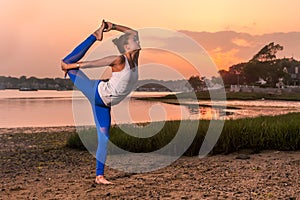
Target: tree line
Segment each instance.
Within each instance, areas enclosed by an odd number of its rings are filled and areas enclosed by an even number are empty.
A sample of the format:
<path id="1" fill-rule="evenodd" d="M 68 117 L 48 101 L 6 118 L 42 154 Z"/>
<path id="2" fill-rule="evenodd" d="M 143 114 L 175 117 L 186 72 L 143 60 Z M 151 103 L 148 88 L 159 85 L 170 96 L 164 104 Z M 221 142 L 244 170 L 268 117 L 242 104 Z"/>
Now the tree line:
<path id="1" fill-rule="evenodd" d="M 299 75 L 296 69 L 300 68 L 300 62 L 292 58 L 283 58 L 279 59 L 275 56 L 277 52 L 283 50 L 283 46 L 276 44 L 273 42 L 264 47 L 247 62 L 234 65 L 230 67 L 228 71 L 224 70 L 219 71 L 220 75 L 223 79 L 224 85 L 238 85 L 242 84 L 253 85 L 259 85 L 267 87 L 278 87 L 278 84 L 285 85 L 299 85 Z"/>
<path id="2" fill-rule="evenodd" d="M 3 89 L 20 89 L 24 88 L 40 90 L 72 90 L 73 88 L 73 84 L 70 79 L 54 78 L 44 78 L 42 79 L 34 77 L 27 78 L 26 76 L 23 76 L 19 77 L 21 78 L 0 76 L 0 88 Z"/>

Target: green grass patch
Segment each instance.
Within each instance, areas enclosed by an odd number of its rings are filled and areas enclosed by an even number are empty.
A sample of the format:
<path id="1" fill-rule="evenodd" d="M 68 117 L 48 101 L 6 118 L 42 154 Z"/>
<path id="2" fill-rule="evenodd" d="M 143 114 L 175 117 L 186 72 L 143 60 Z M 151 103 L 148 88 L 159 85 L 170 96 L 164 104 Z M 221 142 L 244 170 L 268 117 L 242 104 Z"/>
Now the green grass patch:
<path id="1" fill-rule="evenodd" d="M 257 152 L 270 149 L 277 150 L 300 150 L 300 113 L 290 113 L 290 114 L 275 116 L 268 116 L 253 118 L 230 120 L 225 121 L 221 135 L 210 154 L 230 153 L 244 149 L 252 149 L 253 152 Z M 140 138 L 131 136 L 123 132 L 120 128 L 115 126 L 111 128 L 111 135 L 110 139 L 114 144 L 123 149 L 132 152 L 151 152 L 159 149 L 170 143 L 175 136 L 180 125 L 180 121 L 169 121 L 164 123 L 163 128 L 158 133 L 151 137 L 145 138 Z M 186 121 L 184 129 L 187 138 L 191 132 L 192 123 L 199 123 L 197 134 L 192 143 L 186 151 L 184 155 L 189 156 L 194 156 L 198 155 L 201 146 L 208 129 L 210 121 L 206 120 L 202 120 L 198 121 Z M 69 147 L 83 149 L 84 148 L 77 133 L 68 138 L 67 144 Z M 96 133 L 95 129 L 90 129 L 85 132 L 81 132 L 80 135 L 85 135 L 85 137 L 90 137 L 90 140 L 96 141 Z M 139 127 L 133 127 L 136 125 L 124 125 L 135 129 L 139 136 L 145 134 L 143 128 Z M 169 152 L 172 154 L 176 154 L 176 148 L 174 148 L 174 152 Z M 159 124 L 164 122 L 155 122 Z"/>

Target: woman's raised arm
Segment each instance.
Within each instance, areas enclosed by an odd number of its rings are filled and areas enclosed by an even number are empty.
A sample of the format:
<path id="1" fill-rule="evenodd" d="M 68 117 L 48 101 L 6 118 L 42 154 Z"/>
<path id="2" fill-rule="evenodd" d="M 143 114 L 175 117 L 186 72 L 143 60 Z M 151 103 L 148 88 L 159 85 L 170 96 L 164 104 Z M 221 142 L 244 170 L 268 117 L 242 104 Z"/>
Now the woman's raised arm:
<path id="1" fill-rule="evenodd" d="M 99 59 L 91 61 L 83 61 L 75 63 L 68 64 L 62 61 L 61 66 L 64 71 L 72 69 L 85 68 L 95 68 L 100 67 L 113 66 L 120 61 L 120 56 L 113 55 L 115 56 L 109 56 Z"/>
<path id="2" fill-rule="evenodd" d="M 138 36 L 138 32 L 137 31 L 125 26 L 112 23 L 113 22 L 104 22 L 107 24 L 107 28 L 103 31 L 106 32 L 107 32 L 111 30 L 114 30 L 126 33 L 131 34 L 135 36 Z"/>

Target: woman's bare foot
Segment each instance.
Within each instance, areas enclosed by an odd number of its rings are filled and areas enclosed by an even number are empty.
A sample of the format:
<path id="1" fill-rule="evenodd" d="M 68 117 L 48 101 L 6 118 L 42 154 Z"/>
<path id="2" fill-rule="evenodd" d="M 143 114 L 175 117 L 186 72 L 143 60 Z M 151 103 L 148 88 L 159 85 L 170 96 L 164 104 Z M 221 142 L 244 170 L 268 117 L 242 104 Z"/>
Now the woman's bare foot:
<path id="1" fill-rule="evenodd" d="M 113 184 L 113 183 L 105 179 L 103 175 L 98 175 L 100 176 L 96 176 L 95 182 L 98 184 L 107 184 L 105 185 L 109 184 Z"/>
<path id="2" fill-rule="evenodd" d="M 98 41 L 102 41 L 103 37 L 103 32 L 105 28 L 105 24 L 106 24 L 104 20 L 103 20 L 101 25 L 93 34 L 97 39 Z"/>

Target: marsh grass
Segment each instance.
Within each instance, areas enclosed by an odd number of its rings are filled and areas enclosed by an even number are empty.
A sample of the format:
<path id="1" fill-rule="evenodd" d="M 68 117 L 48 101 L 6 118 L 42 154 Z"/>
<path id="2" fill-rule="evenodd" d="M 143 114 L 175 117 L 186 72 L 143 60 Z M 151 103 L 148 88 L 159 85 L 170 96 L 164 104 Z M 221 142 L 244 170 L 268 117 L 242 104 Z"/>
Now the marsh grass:
<path id="1" fill-rule="evenodd" d="M 290 113 L 290 114 L 275 116 L 268 116 L 252 118 L 231 120 L 225 121 L 221 135 L 210 154 L 230 153 L 244 149 L 250 149 L 254 152 L 258 152 L 262 150 L 300 150 L 300 113 Z M 171 141 L 177 133 L 180 121 L 168 121 L 166 122 L 154 122 L 157 123 L 164 123 L 163 127 L 158 133 L 151 137 L 145 138 L 140 138 L 131 136 L 123 132 L 119 127 L 115 126 L 111 127 L 111 133 L 110 140 L 116 145 L 124 150 L 132 152 L 151 152 L 159 149 L 163 147 Z M 197 156 L 211 121 L 205 120 L 200 120 L 199 123 L 197 134 L 189 148 L 186 150 L 184 155 L 189 156 Z M 85 149 L 77 133 L 75 133 L 67 140 L 67 146 L 72 148 Z M 95 140 L 96 136 L 96 132 L 95 129 L 91 129 L 79 134 L 87 137 L 92 137 L 91 140 Z M 184 126 L 185 133 L 188 137 L 192 127 L 190 123 L 195 123 L 198 121 L 188 121 L 185 128 Z M 130 125 L 123 125 L 126 126 L 131 126 L 140 135 L 144 135 L 142 126 Z"/>

